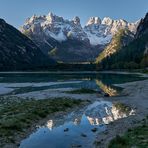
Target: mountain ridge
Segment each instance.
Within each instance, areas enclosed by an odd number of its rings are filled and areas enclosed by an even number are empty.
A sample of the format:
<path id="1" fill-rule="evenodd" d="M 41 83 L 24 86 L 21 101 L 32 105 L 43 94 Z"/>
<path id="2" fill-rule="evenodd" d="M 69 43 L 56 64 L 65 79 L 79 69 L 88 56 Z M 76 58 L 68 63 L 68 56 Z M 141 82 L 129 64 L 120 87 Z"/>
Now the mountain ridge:
<path id="1" fill-rule="evenodd" d="M 46 35 L 49 35 L 54 38 L 58 41 L 64 41 L 70 37 L 78 38 L 80 40 L 90 40 L 90 39 L 87 34 L 88 28 L 89 27 L 91 27 L 91 30 L 89 30 L 90 32 L 94 30 L 98 30 L 98 34 L 99 33 L 103 35 L 114 34 L 119 30 L 122 29 L 126 28 L 130 30 L 132 32 L 136 32 L 136 27 L 138 26 L 139 22 L 139 21 L 134 22 L 136 23 L 129 23 L 125 20 L 121 19 L 117 20 L 114 20 L 108 17 L 104 17 L 102 20 L 98 17 L 90 17 L 87 22 L 86 25 L 82 26 L 80 20 L 81 19 L 77 16 L 75 17 L 71 20 L 65 19 L 56 15 L 51 12 L 47 15 L 40 16 L 34 15 L 26 20 L 23 26 L 22 25 L 20 29 L 23 33 L 24 32 L 28 30 L 28 32 L 30 28 L 32 32 L 37 31 L 35 30 L 37 27 L 38 31 L 37 29 L 38 32 L 41 28 L 45 30 L 42 31 L 45 31 Z M 77 31 L 77 33 L 81 33 L 80 35 L 76 34 L 75 33 L 74 35 L 75 31 Z M 99 32 L 100 30 L 101 28 L 102 32 Z M 53 29 L 58 29 L 56 30 Z"/>

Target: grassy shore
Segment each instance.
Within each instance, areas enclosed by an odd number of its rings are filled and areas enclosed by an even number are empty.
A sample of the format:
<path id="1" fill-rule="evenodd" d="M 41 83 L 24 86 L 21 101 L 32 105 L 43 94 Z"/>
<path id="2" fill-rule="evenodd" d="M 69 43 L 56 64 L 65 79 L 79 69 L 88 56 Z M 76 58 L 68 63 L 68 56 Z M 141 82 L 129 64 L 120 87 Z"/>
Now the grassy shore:
<path id="1" fill-rule="evenodd" d="M 16 141 L 15 137 L 20 135 L 25 132 L 32 126 L 32 124 L 36 123 L 42 119 L 46 118 L 49 115 L 58 112 L 62 111 L 66 111 L 71 108 L 82 105 L 83 103 L 85 103 L 80 100 L 74 100 L 66 98 L 46 99 L 42 100 L 28 99 L 23 99 L 12 97 L 14 98 L 10 98 L 6 97 L 8 98 L 0 98 L 0 147 L 2 147 L 7 143 L 15 143 Z"/>
<path id="2" fill-rule="evenodd" d="M 129 148 L 133 147 L 142 148 L 146 148 L 148 145 L 148 116 L 147 118 L 142 120 L 141 122 L 142 122 L 140 126 L 130 129 L 128 129 L 128 131 L 122 136 L 117 135 L 116 138 L 112 139 L 109 145 L 109 148 Z"/>

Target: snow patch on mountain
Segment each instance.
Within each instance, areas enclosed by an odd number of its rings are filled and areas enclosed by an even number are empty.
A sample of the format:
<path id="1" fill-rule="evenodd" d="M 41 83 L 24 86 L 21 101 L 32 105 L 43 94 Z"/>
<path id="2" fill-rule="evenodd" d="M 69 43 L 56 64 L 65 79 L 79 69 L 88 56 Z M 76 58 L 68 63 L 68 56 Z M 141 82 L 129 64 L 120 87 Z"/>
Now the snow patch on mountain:
<path id="1" fill-rule="evenodd" d="M 102 36 L 98 37 L 97 35 L 89 33 L 88 31 L 87 34 L 91 44 L 94 45 L 99 45 L 97 44 L 103 45 L 107 44 L 111 41 L 112 37 L 112 35 L 105 36 L 105 37 Z"/>

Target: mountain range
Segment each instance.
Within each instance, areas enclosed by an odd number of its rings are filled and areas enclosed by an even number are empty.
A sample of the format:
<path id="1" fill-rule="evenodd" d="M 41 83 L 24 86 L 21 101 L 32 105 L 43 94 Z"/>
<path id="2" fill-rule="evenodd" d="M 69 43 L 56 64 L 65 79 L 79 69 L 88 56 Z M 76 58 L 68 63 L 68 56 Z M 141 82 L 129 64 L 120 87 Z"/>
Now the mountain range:
<path id="1" fill-rule="evenodd" d="M 148 66 L 148 12 L 144 18 L 134 23 L 129 23 L 124 20 L 113 20 L 106 16 L 102 21 L 99 17 L 91 17 L 88 21 L 85 26 L 82 26 L 79 17 L 75 17 L 75 18 L 71 20 L 67 20 L 62 17 L 57 16 L 51 13 L 46 16 L 37 16 L 35 15 L 27 19 L 25 23 L 20 29 L 20 31 L 8 24 L 2 19 L 0 19 L 0 70 L 24 70 L 45 68 L 46 67 L 56 69 L 56 67 L 62 64 L 62 68 L 66 66 L 65 63 L 69 68 L 74 67 L 67 64 L 84 64 L 93 63 L 93 70 L 96 64 L 98 69 L 117 69 L 142 68 Z M 79 68 L 79 65 L 76 65 L 76 68 Z M 87 66 L 83 66 L 86 68 Z"/>
<path id="2" fill-rule="evenodd" d="M 47 14 L 49 15 L 39 16 L 33 15 L 32 17 L 28 18 L 24 24 L 20 29 L 20 31 L 34 41 L 42 51 L 45 55 L 47 55 L 55 60 L 59 62 L 69 63 L 76 62 L 76 63 L 81 62 L 93 62 L 102 50 L 111 42 L 113 35 L 117 33 L 119 29 L 127 29 L 133 33 L 135 33 L 138 25 L 140 21 L 138 21 L 134 23 L 129 23 L 126 21 L 121 19 L 119 20 L 114 20 L 108 17 L 106 17 L 102 20 L 98 17 L 91 17 L 88 21 L 85 26 L 81 26 L 80 18 L 76 16 L 71 20 L 67 20 L 62 17 L 57 16 L 52 13 Z"/>

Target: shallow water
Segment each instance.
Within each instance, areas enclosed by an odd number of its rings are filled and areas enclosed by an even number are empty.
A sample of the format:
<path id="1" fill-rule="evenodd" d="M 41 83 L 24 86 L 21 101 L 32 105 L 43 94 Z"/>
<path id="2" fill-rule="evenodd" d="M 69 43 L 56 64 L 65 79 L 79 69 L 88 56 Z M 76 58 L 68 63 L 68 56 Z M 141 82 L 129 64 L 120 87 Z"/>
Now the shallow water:
<path id="1" fill-rule="evenodd" d="M 132 110 L 126 113 L 115 107 L 111 102 L 105 101 L 95 101 L 95 102 L 89 105 L 88 106 L 63 116 L 60 115 L 50 119 L 47 122 L 44 126 L 38 126 L 38 127 L 37 131 L 33 133 L 26 139 L 21 142 L 20 148 L 42 148 L 40 147 L 47 148 L 63 148 L 76 147 L 80 147 L 80 146 L 85 148 L 88 147 L 92 147 L 95 140 L 96 134 L 105 130 L 105 125 L 110 123 L 121 118 L 123 118 L 133 114 Z"/>

